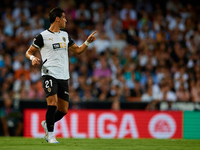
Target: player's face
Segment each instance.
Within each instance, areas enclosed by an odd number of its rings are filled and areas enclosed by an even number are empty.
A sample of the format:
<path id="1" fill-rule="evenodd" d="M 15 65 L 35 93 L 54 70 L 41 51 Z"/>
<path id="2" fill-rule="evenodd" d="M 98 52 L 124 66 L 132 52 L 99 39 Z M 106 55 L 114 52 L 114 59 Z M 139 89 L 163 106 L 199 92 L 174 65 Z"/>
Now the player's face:
<path id="1" fill-rule="evenodd" d="M 66 19 L 65 13 L 62 13 L 62 15 L 60 19 L 60 28 L 65 28 L 67 20 Z"/>

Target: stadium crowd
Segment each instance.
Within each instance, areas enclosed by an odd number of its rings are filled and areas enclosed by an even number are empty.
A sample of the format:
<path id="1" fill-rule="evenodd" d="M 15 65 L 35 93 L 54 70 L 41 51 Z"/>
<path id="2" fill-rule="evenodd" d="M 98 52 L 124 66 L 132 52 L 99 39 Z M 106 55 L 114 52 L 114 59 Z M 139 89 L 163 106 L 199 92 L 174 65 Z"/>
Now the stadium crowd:
<path id="1" fill-rule="evenodd" d="M 185 101 L 200 102 L 200 22 L 199 18 L 200 7 L 193 2 L 173 0 L 161 1 L 155 0 L 153 4 L 150 0 L 121 1 L 117 0 L 55 0 L 41 1 L 37 0 L 33 1 L 29 0 L 2 0 L 0 7 L 0 96 L 9 95 L 13 99 L 40 100 L 44 100 L 45 96 L 40 79 L 40 67 L 32 67 L 30 61 L 25 58 L 25 52 L 32 43 L 33 38 L 42 31 L 49 28 L 48 14 L 51 8 L 58 6 L 65 10 L 67 22 L 66 30 L 78 46 L 85 41 L 87 36 L 95 30 L 99 32 L 96 34 L 97 40 L 89 46 L 87 51 L 78 56 L 70 51 L 70 75 L 69 86 L 70 100 L 74 102 L 85 101 L 115 101 L 116 106 L 120 101 L 150 102 L 154 100 L 163 101 Z M 40 56 L 39 52 L 34 55 Z"/>

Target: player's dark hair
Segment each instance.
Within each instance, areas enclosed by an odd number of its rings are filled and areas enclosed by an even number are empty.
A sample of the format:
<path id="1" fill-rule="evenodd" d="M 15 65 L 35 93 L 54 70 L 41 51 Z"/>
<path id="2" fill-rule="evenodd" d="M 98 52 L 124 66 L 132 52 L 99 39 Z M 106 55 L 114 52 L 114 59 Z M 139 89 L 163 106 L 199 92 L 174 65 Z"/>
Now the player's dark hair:
<path id="1" fill-rule="evenodd" d="M 53 23 L 55 21 L 56 17 L 57 17 L 61 18 L 62 14 L 63 12 L 64 14 L 64 10 L 60 9 L 62 8 L 56 7 L 52 9 L 49 14 L 49 19 L 50 23 Z"/>

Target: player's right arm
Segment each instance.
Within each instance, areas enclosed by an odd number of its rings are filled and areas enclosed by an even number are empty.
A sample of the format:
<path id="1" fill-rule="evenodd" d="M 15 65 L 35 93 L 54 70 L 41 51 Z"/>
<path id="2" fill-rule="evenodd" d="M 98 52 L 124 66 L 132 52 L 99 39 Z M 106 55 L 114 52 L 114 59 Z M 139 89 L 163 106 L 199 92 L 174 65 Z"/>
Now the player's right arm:
<path id="1" fill-rule="evenodd" d="M 39 65 L 40 63 L 40 59 L 33 55 L 33 54 L 39 49 L 31 45 L 27 51 L 26 53 L 26 57 L 30 60 L 32 61 L 32 65 L 35 66 Z"/>
<path id="2" fill-rule="evenodd" d="M 32 61 L 32 65 L 35 66 L 39 65 L 40 63 L 40 59 L 33 55 L 37 50 L 41 49 L 44 45 L 43 38 L 41 34 L 37 35 L 36 35 L 33 41 L 33 43 L 29 48 L 26 53 L 26 57 Z"/>

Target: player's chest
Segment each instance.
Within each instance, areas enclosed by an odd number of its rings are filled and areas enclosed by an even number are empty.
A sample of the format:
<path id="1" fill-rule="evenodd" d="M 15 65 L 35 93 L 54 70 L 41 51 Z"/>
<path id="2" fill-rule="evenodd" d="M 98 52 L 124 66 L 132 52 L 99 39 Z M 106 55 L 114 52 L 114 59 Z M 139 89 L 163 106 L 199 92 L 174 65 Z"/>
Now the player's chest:
<path id="1" fill-rule="evenodd" d="M 45 45 L 49 48 L 55 51 L 60 50 L 66 50 L 68 47 L 68 43 L 69 43 L 68 39 L 64 36 L 50 36 L 52 37 L 47 37 L 45 41 L 46 42 Z"/>

